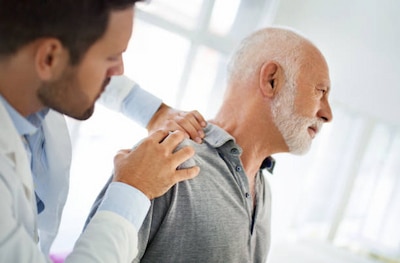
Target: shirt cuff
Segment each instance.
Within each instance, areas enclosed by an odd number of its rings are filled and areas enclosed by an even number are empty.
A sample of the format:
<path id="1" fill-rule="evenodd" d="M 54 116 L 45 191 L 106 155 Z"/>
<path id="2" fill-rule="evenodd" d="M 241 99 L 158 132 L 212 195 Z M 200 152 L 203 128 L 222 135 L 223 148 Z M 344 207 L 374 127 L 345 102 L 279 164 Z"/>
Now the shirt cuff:
<path id="1" fill-rule="evenodd" d="M 162 104 L 162 100 L 158 98 L 150 93 L 144 90 L 138 85 L 136 84 L 134 88 L 133 87 L 123 101 L 122 106 L 121 112 L 126 116 L 135 121 L 143 127 L 147 127 L 148 124 L 152 117 Z"/>
<path id="2" fill-rule="evenodd" d="M 103 92 L 98 101 L 105 106 L 110 109 L 119 112 L 121 111 L 123 101 L 126 97 L 138 84 L 131 80 L 125 76 L 113 76 L 111 80 L 105 91 Z"/>
<path id="3" fill-rule="evenodd" d="M 150 207 L 150 201 L 142 192 L 135 188 L 123 183 L 117 182 L 112 182 L 109 186 L 101 203 L 98 210 L 103 210 L 110 211 L 116 213 L 125 218 L 129 221 L 139 230 L 147 214 Z"/>

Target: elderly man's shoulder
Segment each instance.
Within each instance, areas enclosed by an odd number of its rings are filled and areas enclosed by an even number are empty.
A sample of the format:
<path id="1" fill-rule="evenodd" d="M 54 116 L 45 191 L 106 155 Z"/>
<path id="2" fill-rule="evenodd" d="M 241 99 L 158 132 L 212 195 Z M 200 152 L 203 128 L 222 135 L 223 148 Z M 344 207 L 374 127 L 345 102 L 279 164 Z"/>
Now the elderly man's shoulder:
<path id="1" fill-rule="evenodd" d="M 195 153 L 193 157 L 189 159 L 178 167 L 178 169 L 189 168 L 194 166 L 202 159 L 204 155 L 210 154 L 212 152 L 212 148 L 205 142 L 201 143 L 197 143 L 190 139 L 186 139 L 180 143 L 176 149 L 176 151 L 185 147 L 191 147 L 194 149 Z"/>
<path id="2" fill-rule="evenodd" d="M 189 160 L 184 164 L 180 166 L 180 168 L 189 167 L 196 165 L 206 165 L 212 163 L 214 164 L 219 159 L 219 148 L 227 142 L 230 141 L 234 141 L 234 138 L 223 129 L 213 124 L 209 123 L 204 130 L 205 136 L 202 143 L 197 143 L 189 139 L 185 139 L 176 149 L 180 149 L 187 146 L 192 147 L 195 151 L 195 155 Z"/>

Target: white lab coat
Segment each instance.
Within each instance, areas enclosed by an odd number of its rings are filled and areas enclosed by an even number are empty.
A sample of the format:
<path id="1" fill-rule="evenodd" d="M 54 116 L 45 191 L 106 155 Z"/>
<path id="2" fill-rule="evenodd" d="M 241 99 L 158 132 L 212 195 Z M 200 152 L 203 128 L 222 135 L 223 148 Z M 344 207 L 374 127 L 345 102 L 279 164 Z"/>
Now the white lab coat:
<path id="1" fill-rule="evenodd" d="M 46 256 L 57 233 L 61 218 L 61 214 L 67 198 L 71 157 L 71 146 L 64 116 L 51 110 L 47 114 L 43 123 L 44 134 L 46 139 L 46 151 L 51 178 L 46 178 L 46 196 L 51 197 L 44 201 L 46 208 L 38 217 L 32 176 L 26 152 L 23 143 L 4 106 L 0 103 L 0 232 L 0 262 L 51 262 Z M 99 211 L 92 220 L 78 240 L 73 251 L 66 262 L 130 262 L 135 256 L 137 252 L 137 231 L 132 224 L 122 217 L 114 213 L 106 211 Z M 123 77 L 118 77 L 109 84 L 114 86 L 106 96 L 106 103 L 112 108 L 118 110 L 123 99 L 129 92 L 133 85 L 131 81 Z M 40 231 L 40 244 L 42 252 L 38 249 L 38 223 Z"/>

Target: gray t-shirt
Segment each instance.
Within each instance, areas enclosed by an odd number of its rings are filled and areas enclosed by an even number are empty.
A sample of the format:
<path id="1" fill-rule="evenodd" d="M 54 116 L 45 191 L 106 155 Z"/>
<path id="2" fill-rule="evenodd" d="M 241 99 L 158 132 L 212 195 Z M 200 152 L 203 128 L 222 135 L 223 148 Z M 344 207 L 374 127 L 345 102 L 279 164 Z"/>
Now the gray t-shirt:
<path id="1" fill-rule="evenodd" d="M 139 232 L 139 253 L 134 262 L 167 262 L 171 263 L 208 262 L 224 262 L 245 263 L 256 262 L 265 263 L 270 245 L 270 231 L 271 197 L 269 185 L 261 170 L 256 176 L 256 206 L 253 214 L 253 203 L 250 193 L 247 179 L 240 158 L 242 150 L 235 142 L 234 138 L 222 129 L 210 123 L 205 129 L 206 136 L 203 144 L 198 144 L 190 140 L 185 140 L 183 145 L 190 145 L 195 148 L 196 154 L 192 160 L 201 168 L 200 173 L 196 178 L 179 183 L 172 188 L 163 196 L 153 200 L 148 214 Z"/>

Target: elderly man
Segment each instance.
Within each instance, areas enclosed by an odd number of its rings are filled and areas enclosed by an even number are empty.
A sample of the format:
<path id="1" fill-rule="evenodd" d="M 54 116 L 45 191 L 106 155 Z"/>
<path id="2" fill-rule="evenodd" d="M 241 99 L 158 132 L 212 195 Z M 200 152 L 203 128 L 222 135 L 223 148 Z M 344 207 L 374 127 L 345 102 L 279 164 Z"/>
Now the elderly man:
<path id="1" fill-rule="evenodd" d="M 222 105 L 215 118 L 209 121 L 205 131 L 204 143 L 199 145 L 187 140 L 182 145 L 191 145 L 197 151 L 192 163 L 186 162 L 186 166 L 198 165 L 201 170 L 199 176 L 194 179 L 177 184 L 161 197 L 153 200 L 151 208 L 139 233 L 139 253 L 134 262 L 266 262 L 270 244 L 270 192 L 267 181 L 260 168 L 268 156 L 281 152 L 290 152 L 296 154 L 305 154 L 310 147 L 312 140 L 320 130 L 325 122 L 329 122 L 332 118 L 328 97 L 330 83 L 327 63 L 319 50 L 308 40 L 289 29 L 277 28 L 265 28 L 251 35 L 243 41 L 234 55 L 229 66 L 227 89 Z"/>

